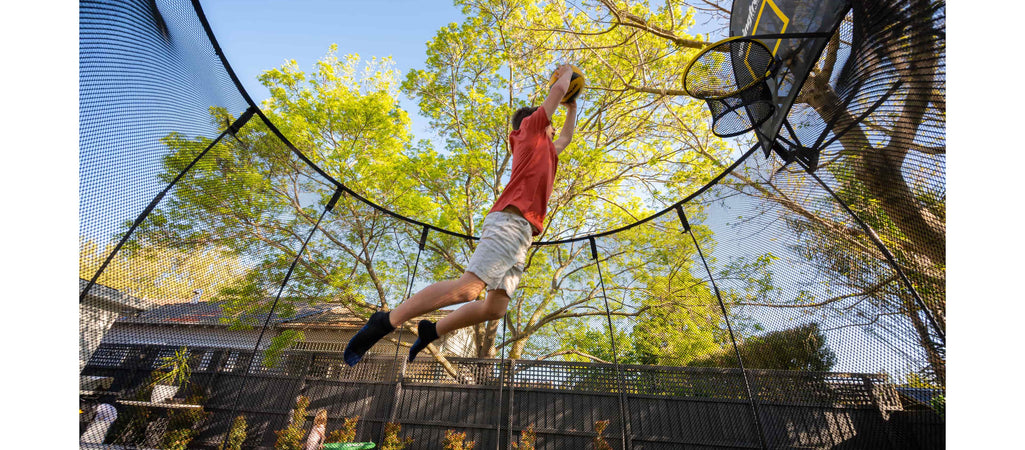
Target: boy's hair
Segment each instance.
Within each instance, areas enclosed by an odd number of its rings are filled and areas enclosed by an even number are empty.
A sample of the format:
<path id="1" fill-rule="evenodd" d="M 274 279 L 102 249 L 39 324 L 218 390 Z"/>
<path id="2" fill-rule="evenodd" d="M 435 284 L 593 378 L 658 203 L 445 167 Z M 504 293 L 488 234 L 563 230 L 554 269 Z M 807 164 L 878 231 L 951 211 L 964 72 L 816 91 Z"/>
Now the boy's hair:
<path id="1" fill-rule="evenodd" d="M 513 130 L 518 130 L 523 119 L 524 119 L 532 114 L 538 109 L 537 105 L 532 107 L 524 107 L 517 110 L 512 116 L 511 124 Z"/>

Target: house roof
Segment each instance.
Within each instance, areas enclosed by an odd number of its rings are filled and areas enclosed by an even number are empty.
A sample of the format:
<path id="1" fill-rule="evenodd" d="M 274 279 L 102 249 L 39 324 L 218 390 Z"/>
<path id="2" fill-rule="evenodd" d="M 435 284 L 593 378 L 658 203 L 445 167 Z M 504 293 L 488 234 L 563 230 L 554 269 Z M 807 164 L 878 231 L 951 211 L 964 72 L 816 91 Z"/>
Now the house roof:
<path id="1" fill-rule="evenodd" d="M 218 304 L 209 302 L 182 302 L 162 305 L 136 315 L 123 317 L 117 321 L 121 323 L 167 325 L 189 325 L 226 326 L 230 324 L 226 315 Z M 270 318 L 273 324 L 322 312 L 326 309 L 307 306 L 296 307 L 296 314 L 283 317 L 277 312 Z M 266 315 L 257 313 L 237 317 L 245 323 L 252 325 L 262 325 L 266 319 Z"/>
<path id="2" fill-rule="evenodd" d="M 903 387 L 899 386 L 895 388 L 901 395 L 914 400 L 920 403 L 929 404 L 935 396 L 942 395 L 945 391 L 938 389 Z"/>
<path id="3" fill-rule="evenodd" d="M 125 312 L 134 312 L 146 310 L 154 305 L 140 298 L 123 293 L 116 289 L 99 283 L 94 283 L 86 295 L 85 301 L 91 304 L 118 311 Z M 79 286 L 80 293 L 89 285 L 89 281 L 80 277 Z"/>
<path id="4" fill-rule="evenodd" d="M 133 316 L 126 316 L 119 319 L 117 323 L 128 324 L 175 325 L 226 326 L 230 324 L 222 309 L 218 304 L 210 302 L 183 302 L 178 303 L 162 305 Z M 322 305 L 318 306 L 296 306 L 296 313 L 285 317 L 276 313 L 269 322 L 279 328 L 313 328 L 345 330 L 362 328 L 366 319 L 353 316 L 346 308 L 339 306 Z M 244 323 L 255 326 L 262 326 L 267 316 L 259 313 L 241 317 Z M 442 310 L 422 316 L 434 321 L 447 314 L 450 310 Z"/>

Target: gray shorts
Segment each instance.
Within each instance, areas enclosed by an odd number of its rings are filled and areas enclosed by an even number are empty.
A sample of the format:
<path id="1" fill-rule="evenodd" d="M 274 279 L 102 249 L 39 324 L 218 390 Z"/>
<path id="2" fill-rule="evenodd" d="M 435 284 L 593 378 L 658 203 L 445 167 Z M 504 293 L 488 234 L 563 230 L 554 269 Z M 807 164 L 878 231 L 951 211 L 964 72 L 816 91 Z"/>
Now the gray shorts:
<path id="1" fill-rule="evenodd" d="M 532 227 L 526 219 L 515 214 L 498 211 L 489 213 L 485 218 L 479 243 L 465 270 L 473 273 L 486 283 L 488 290 L 503 289 L 510 297 L 516 288 L 523 272 L 527 252 L 532 242 Z"/>

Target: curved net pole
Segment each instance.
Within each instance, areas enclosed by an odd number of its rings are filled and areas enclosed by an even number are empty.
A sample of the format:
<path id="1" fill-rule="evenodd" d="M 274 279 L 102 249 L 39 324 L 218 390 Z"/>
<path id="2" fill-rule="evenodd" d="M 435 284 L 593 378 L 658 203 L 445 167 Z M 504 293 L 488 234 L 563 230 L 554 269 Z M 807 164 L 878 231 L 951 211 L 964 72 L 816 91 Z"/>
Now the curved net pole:
<path id="1" fill-rule="evenodd" d="M 624 450 L 628 450 L 632 447 L 630 442 L 631 430 L 626 399 L 625 384 L 620 364 L 618 361 L 618 354 L 613 324 L 611 318 L 611 314 L 602 274 L 600 261 L 598 257 L 597 249 L 595 240 L 592 236 L 589 241 L 592 256 L 598 269 L 599 278 L 609 331 L 614 365 L 617 376 L 617 381 L 619 385 L 619 401 L 622 421 L 621 432 L 622 441 Z"/>
<path id="2" fill-rule="evenodd" d="M 294 154 L 304 163 L 318 174 L 334 184 L 348 195 L 384 214 L 407 223 L 428 228 L 436 232 L 463 239 L 476 240 L 481 238 L 444 229 L 397 213 L 375 203 L 349 188 L 314 163 L 287 138 L 259 108 L 238 78 L 221 49 L 198 0 L 191 0 L 194 9 L 212 47 L 238 91 L 267 127 L 270 132 L 275 136 Z M 576 237 L 551 241 L 535 241 L 532 246 L 546 246 L 582 242 L 589 239 L 612 235 L 640 225 L 666 214 L 677 205 L 686 203 L 717 184 L 722 179 L 730 174 L 758 149 L 761 148 L 761 144 L 757 144 L 703 186 L 680 201 L 648 217 L 618 228 Z"/>
<path id="3" fill-rule="evenodd" d="M 418 251 L 415 261 L 412 273 L 407 284 L 407 288 L 404 299 L 409 299 L 412 295 L 412 287 L 416 278 L 420 257 L 425 247 L 426 240 L 429 232 L 429 228 L 424 226 L 419 242 Z M 401 344 L 402 331 L 404 327 L 399 326 L 398 329 L 398 337 L 396 341 L 396 349 L 393 358 L 397 361 Z M 402 373 L 404 374 L 406 364 L 404 362 L 402 366 L 403 368 Z"/>
<path id="4" fill-rule="evenodd" d="M 808 174 L 812 176 L 863 229 L 897 273 L 902 282 L 911 293 L 916 302 L 921 309 L 939 337 L 945 344 L 945 334 L 942 328 L 939 327 L 933 315 L 926 305 L 911 281 L 897 262 L 895 258 L 873 229 L 865 222 L 820 178 L 812 171 L 815 170 L 802 161 L 798 161 Z"/>
<path id="5" fill-rule="evenodd" d="M 683 231 L 689 234 L 697 250 L 708 275 L 720 307 L 727 326 L 733 348 L 741 371 L 744 384 L 748 397 L 753 419 L 757 429 L 760 445 L 762 449 L 768 449 L 762 425 L 760 421 L 760 416 L 750 385 L 749 379 L 742 360 L 729 317 L 711 271 L 701 249 L 685 216 L 682 206 L 677 205 L 676 209 L 683 227 Z"/>
<path id="6" fill-rule="evenodd" d="M 388 422 L 394 422 L 398 404 L 402 391 L 402 384 L 407 364 L 405 357 L 401 362 L 401 369 L 396 378 L 395 390 L 388 417 Z M 428 227 L 424 225 L 418 246 L 418 250 L 413 269 L 407 285 L 407 290 L 404 299 L 408 299 L 412 294 L 412 287 L 417 274 L 420 257 L 424 248 L 429 231 Z M 399 362 L 399 351 L 404 327 L 404 323 L 397 327 L 398 332 L 393 362 Z M 381 442 L 385 440 L 386 427 L 382 426 L 380 438 Z"/>
<path id="7" fill-rule="evenodd" d="M 332 210 L 343 192 L 341 189 L 337 189 L 311 230 L 290 266 L 283 279 L 271 308 L 267 315 L 253 350 L 253 354 L 250 360 L 240 388 L 236 392 L 231 412 L 229 416 L 233 420 L 236 414 L 240 399 L 252 371 L 254 365 L 257 360 L 256 356 L 259 349 L 260 344 L 265 333 L 286 285 L 297 264 L 305 250 L 310 240 L 318 229 L 321 222 L 328 212 Z M 227 445 L 227 441 L 230 433 L 226 432 L 221 447 Z"/>
<path id="8" fill-rule="evenodd" d="M 87 284 L 80 294 L 80 304 L 84 301 L 87 294 L 102 273 L 122 247 L 132 235 L 137 227 L 141 224 L 163 198 L 192 167 L 229 133 L 233 136 L 249 121 L 256 111 L 256 107 L 250 107 L 220 134 L 181 171 L 161 192 L 157 194 L 145 209 L 139 215 Z"/>

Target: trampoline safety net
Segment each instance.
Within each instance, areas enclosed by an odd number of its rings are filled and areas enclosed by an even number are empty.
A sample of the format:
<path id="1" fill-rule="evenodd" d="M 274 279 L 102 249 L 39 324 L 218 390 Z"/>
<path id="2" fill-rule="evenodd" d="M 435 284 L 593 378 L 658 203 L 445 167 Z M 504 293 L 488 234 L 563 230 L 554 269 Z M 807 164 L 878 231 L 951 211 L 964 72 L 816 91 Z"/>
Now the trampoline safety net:
<path id="1" fill-rule="evenodd" d="M 433 61 L 401 83 L 359 75 L 358 63 L 330 54 L 320 74 L 286 67 L 264 74 L 274 99 L 257 103 L 241 86 L 196 0 L 81 1 L 80 5 L 80 446 L 93 448 L 299 448 L 325 413 L 327 442 L 375 442 L 378 448 L 437 449 L 473 440 L 477 448 L 597 449 L 756 448 L 944 448 L 945 418 L 945 4 L 941 1 L 735 1 L 731 31 L 759 38 L 780 65 L 758 94 L 759 113 L 738 93 L 727 124 L 704 101 L 678 94 L 692 49 L 671 39 L 673 26 L 609 30 L 670 89 L 635 89 L 611 73 L 600 53 L 553 48 L 542 38 L 498 21 L 521 14 L 523 6 L 500 2 L 501 16 L 466 7 L 467 22 L 426 44 Z M 535 102 L 550 72 L 544 60 L 504 79 L 503 64 L 542 51 L 576 58 L 588 77 L 573 145 L 563 153 L 545 227 L 528 252 L 525 273 L 503 318 L 448 333 L 412 361 L 405 360 L 417 320 L 399 326 L 352 368 L 341 357 L 346 343 L 374 311 L 387 310 L 434 282 L 461 277 L 508 169 L 507 118 L 526 98 Z M 668 3 L 641 19 L 607 1 L 560 23 L 590 46 L 612 18 L 686 25 L 694 12 Z M 399 84 L 431 119 L 442 142 L 416 142 L 396 99 Z M 489 29 L 501 29 L 521 37 L 490 59 L 479 56 Z M 487 125 L 463 136 L 444 118 L 469 112 Z M 437 61 L 457 60 L 454 51 L 471 52 L 462 77 L 445 73 Z M 714 135 L 729 126 L 748 131 L 728 141 Z M 451 94 L 451 106 L 429 97 L 428 92 Z M 436 321 L 452 307 L 425 316 Z"/>

